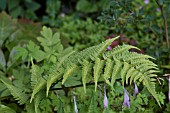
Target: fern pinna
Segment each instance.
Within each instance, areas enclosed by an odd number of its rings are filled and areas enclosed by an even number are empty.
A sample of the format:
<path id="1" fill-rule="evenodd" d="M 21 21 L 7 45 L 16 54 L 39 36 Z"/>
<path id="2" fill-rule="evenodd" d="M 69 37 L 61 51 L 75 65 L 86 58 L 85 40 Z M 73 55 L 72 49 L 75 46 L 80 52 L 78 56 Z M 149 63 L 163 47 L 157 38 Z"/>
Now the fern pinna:
<path id="1" fill-rule="evenodd" d="M 147 55 L 141 54 L 134 52 L 128 51 L 133 48 L 138 49 L 139 48 L 129 45 L 120 45 L 116 47 L 109 51 L 107 51 L 107 47 L 115 40 L 119 37 L 107 40 L 104 42 L 98 45 L 90 47 L 79 52 L 73 50 L 69 48 L 63 49 L 58 35 L 52 35 L 51 33 L 52 31 L 48 28 L 44 27 L 41 33 L 43 36 L 39 38 L 39 42 L 42 43 L 42 46 L 48 46 L 44 47 L 47 51 L 49 47 L 55 46 L 55 43 L 49 40 L 51 45 L 46 45 L 40 41 L 48 38 L 48 32 L 50 32 L 50 37 L 51 37 L 57 41 L 56 44 L 59 44 L 56 47 L 60 46 L 60 51 L 56 51 L 57 55 L 56 60 L 57 58 L 55 65 L 52 66 L 47 73 L 43 73 L 44 76 L 42 76 L 42 72 L 39 72 L 40 69 L 32 62 L 31 77 L 31 84 L 33 92 L 31 96 L 30 102 L 35 101 L 34 103 L 39 103 L 40 99 L 35 99 L 42 92 L 45 98 L 44 92 L 46 89 L 46 95 L 47 97 L 52 86 L 52 85 L 61 82 L 63 86 L 71 76 L 75 76 L 83 85 L 85 93 L 86 91 L 86 84 L 93 81 L 95 85 L 95 92 L 97 89 L 97 85 L 99 81 L 105 82 L 112 87 L 117 79 L 121 79 L 123 88 L 125 84 L 129 84 L 134 83 L 138 81 L 144 84 L 144 85 L 153 96 L 160 106 L 159 99 L 155 90 L 156 73 L 158 70 L 157 65 L 153 63 L 150 59 L 155 59 Z M 23 102 L 28 99 L 28 97 L 24 100 L 13 92 L 15 91 L 11 89 L 8 84 L 6 84 L 2 79 L 2 81 L 9 89 L 15 98 L 23 100 Z M 38 105 L 35 105 L 36 111 L 37 111 Z M 43 35 L 43 31 L 44 33 L 46 35 Z M 74 75 L 77 74 L 77 76 Z"/>

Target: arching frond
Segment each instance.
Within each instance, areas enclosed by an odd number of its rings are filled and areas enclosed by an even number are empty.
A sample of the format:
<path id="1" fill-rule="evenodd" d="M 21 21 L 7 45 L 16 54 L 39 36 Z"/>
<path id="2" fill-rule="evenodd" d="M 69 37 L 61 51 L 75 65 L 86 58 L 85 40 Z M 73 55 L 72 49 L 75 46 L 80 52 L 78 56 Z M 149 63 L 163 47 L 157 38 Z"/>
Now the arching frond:
<path id="1" fill-rule="evenodd" d="M 98 80 L 101 74 L 104 64 L 104 60 L 100 60 L 99 58 L 96 58 L 94 66 L 93 70 L 94 68 L 94 75 L 93 73 L 95 85 L 95 90 L 96 92 L 97 84 Z"/>
<path id="2" fill-rule="evenodd" d="M 43 89 L 46 84 L 46 80 L 44 78 L 40 77 L 39 78 L 33 90 L 33 92 L 31 96 L 30 102 L 31 104 L 32 100 L 37 93 L 42 89 Z"/>
<path id="3" fill-rule="evenodd" d="M 25 104 L 28 100 L 29 96 L 23 92 L 23 90 L 16 87 L 8 83 L 1 79 L 0 79 L 6 86 L 9 90 L 15 99 L 18 100 L 19 105 L 20 104 Z"/>
<path id="4" fill-rule="evenodd" d="M 82 65 L 82 81 L 85 93 L 86 93 L 86 84 L 88 79 L 88 75 L 90 75 L 90 72 L 92 68 L 92 63 L 88 62 L 87 60 L 83 60 Z"/>
<path id="5" fill-rule="evenodd" d="M 65 68 L 66 68 L 72 64 L 79 65 L 84 61 L 82 60 L 87 60 L 94 61 L 97 57 L 101 57 L 106 50 L 109 45 L 115 40 L 119 37 L 114 38 L 109 40 L 106 40 L 106 41 L 98 45 L 90 47 L 80 52 L 75 52 L 72 54 L 68 54 L 67 57 L 64 56 L 62 61 L 64 62 L 60 63 L 61 59 L 58 63 L 62 65 L 56 65 L 52 67 L 52 71 L 51 71 L 47 80 L 47 90 L 46 94 L 48 95 L 49 88 L 50 88 L 52 83 L 53 83 L 59 79 L 61 79 L 63 74 L 64 74 L 63 72 Z M 62 70 L 62 73 L 58 72 L 61 70 Z M 59 68 L 56 68 L 57 67 Z"/>
<path id="6" fill-rule="evenodd" d="M 95 91 L 97 88 L 97 84 L 99 80 L 103 80 L 112 87 L 117 79 L 121 79 L 122 81 L 122 85 L 127 84 L 138 81 L 143 83 L 151 94 L 152 94 L 158 103 L 159 105 L 159 100 L 156 93 L 154 83 L 155 85 L 155 78 L 157 70 L 157 65 L 153 63 L 150 59 L 155 59 L 147 55 L 140 54 L 133 52 L 128 51 L 133 48 L 137 49 L 139 48 L 129 45 L 124 45 L 113 48 L 111 51 L 106 51 L 107 47 L 117 38 L 114 39 L 106 40 L 106 41 L 98 45 L 90 47 L 82 51 L 78 52 L 68 51 L 63 55 L 59 56 L 58 60 L 54 66 L 52 66 L 48 74 L 47 81 L 42 81 L 43 83 L 34 89 L 31 100 L 33 99 L 35 94 L 44 86 L 41 85 L 47 84 L 46 94 L 48 97 L 48 93 L 52 84 L 56 82 L 62 81 L 62 84 L 64 84 L 70 76 L 75 75 L 72 73 L 76 72 L 80 72 L 80 77 L 79 78 L 83 85 L 85 93 L 86 91 L 86 84 L 88 81 L 93 81 L 94 79 L 95 87 Z M 88 80 L 88 78 L 91 78 L 91 80 Z"/>
<path id="7" fill-rule="evenodd" d="M 38 92 L 34 100 L 35 113 L 41 113 L 39 109 L 39 105 L 42 99 L 45 98 L 45 92 L 43 91 L 39 91 L 41 92 Z"/>
<path id="8" fill-rule="evenodd" d="M 134 46 L 128 45 L 123 44 L 125 45 L 119 46 L 119 45 L 111 50 L 111 51 L 106 52 L 103 57 L 106 59 L 106 58 L 110 58 L 116 55 L 121 54 L 124 52 L 127 52 L 128 50 L 133 48 L 134 49 L 138 49 L 138 50 L 140 49 Z"/>
<path id="9" fill-rule="evenodd" d="M 110 84 L 109 78 L 110 79 L 112 75 L 113 65 L 113 61 L 112 60 L 108 58 L 106 61 L 105 68 L 104 67 L 104 72 L 103 76 L 105 81 L 106 81 L 107 84 Z"/>
<path id="10" fill-rule="evenodd" d="M 68 67 L 65 71 L 63 77 L 62 84 L 64 84 L 64 83 L 67 79 L 78 67 L 77 65 L 73 64 L 69 66 Z"/>

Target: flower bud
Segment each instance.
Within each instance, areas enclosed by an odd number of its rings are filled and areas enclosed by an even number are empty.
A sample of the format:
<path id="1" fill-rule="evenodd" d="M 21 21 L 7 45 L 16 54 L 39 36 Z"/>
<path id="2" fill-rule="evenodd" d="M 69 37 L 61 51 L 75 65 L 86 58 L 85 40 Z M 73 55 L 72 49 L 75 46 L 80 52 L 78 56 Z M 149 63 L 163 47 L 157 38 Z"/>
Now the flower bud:
<path id="1" fill-rule="evenodd" d="M 77 97 L 73 96 L 74 103 L 74 107 L 75 113 L 78 113 L 78 110 L 76 102 L 76 98 Z"/>
<path id="2" fill-rule="evenodd" d="M 104 104 L 104 108 L 107 109 L 108 107 L 108 100 L 106 94 L 106 86 L 104 84 L 104 98 L 103 102 Z"/>
<path id="3" fill-rule="evenodd" d="M 128 93 L 124 87 L 124 98 L 123 105 L 121 106 L 126 107 L 126 105 L 129 109 L 130 107 L 130 99 L 128 95 Z"/>
<path id="4" fill-rule="evenodd" d="M 137 97 L 135 96 L 139 93 L 138 88 L 135 82 L 134 84 L 135 88 L 134 89 L 134 96 Z"/>

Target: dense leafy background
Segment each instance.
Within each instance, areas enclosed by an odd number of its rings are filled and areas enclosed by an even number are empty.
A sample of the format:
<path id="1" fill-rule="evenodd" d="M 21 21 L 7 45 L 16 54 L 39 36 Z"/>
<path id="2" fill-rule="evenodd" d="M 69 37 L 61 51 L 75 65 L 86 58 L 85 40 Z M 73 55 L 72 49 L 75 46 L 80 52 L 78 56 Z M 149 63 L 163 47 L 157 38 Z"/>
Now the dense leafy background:
<path id="1" fill-rule="evenodd" d="M 14 113 L 19 112 L 26 113 L 39 112 L 46 113 L 61 112 L 70 113 L 74 112 L 74 101 L 73 96 L 75 96 L 80 113 L 89 112 L 95 112 L 128 113 L 136 112 L 147 113 L 156 113 L 162 112 L 166 113 L 170 112 L 170 107 L 168 97 L 168 82 L 167 77 L 162 76 L 170 73 L 170 49 L 166 37 L 164 15 L 166 19 L 168 35 L 170 36 L 170 4 L 169 0 L 97 0 L 19 0 L 0 0 L 0 76 L 1 80 L 0 85 L 0 112 L 5 113 Z M 89 85 L 85 94 L 83 86 L 73 88 L 68 88 L 66 87 L 75 86 L 81 84 L 78 77 L 76 76 L 77 72 L 72 77 L 68 78 L 63 87 L 62 82 L 54 83 L 48 97 L 45 96 L 46 92 L 43 90 L 37 94 L 39 98 L 33 99 L 34 102 L 30 103 L 29 101 L 32 94 L 33 87 L 36 86 L 35 82 L 46 80 L 48 72 L 52 65 L 56 64 L 61 57 L 74 50 L 79 51 L 91 46 L 96 45 L 107 39 L 110 39 L 117 36 L 121 36 L 111 44 L 111 48 L 117 47 L 117 45 L 128 44 L 139 47 L 142 51 L 132 50 L 142 54 L 147 54 L 155 58 L 154 62 L 157 64 L 160 71 L 158 74 L 156 82 L 156 91 L 159 92 L 158 97 L 162 107 L 160 108 L 159 106 L 143 84 L 137 83 L 139 90 L 138 96 L 134 98 L 133 91 L 134 86 L 128 84 L 125 86 L 131 99 L 131 106 L 129 110 L 126 106 L 122 108 L 123 96 L 123 89 L 122 84 L 119 80 L 115 82 L 113 87 L 106 86 L 109 105 L 108 110 L 104 110 L 103 100 L 104 88 L 103 90 L 104 84 L 102 83 L 98 85 L 98 90 L 94 92 L 94 85 Z M 47 26 L 53 30 L 43 34 L 42 26 Z M 57 32 L 53 37 L 52 35 L 52 31 Z M 35 73 L 35 78 L 30 77 Z M 36 75 L 41 76 L 39 80 Z M 23 94 L 25 98 L 15 98 L 18 97 L 23 97 Z M 13 90 L 18 92 L 14 94 Z M 34 107 L 33 103 L 38 106 Z M 21 100 L 18 104 L 17 100 Z"/>

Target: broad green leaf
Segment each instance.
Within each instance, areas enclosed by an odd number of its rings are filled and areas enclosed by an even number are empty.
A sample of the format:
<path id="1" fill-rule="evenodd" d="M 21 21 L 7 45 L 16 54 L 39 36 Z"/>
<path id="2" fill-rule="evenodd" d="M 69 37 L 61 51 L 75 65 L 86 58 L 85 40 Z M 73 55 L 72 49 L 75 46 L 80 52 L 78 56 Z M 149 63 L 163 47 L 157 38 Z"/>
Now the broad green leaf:
<path id="1" fill-rule="evenodd" d="M 13 95 L 16 100 L 18 100 L 19 104 L 25 104 L 27 101 L 29 97 L 28 95 L 23 92 L 23 90 L 16 87 L 8 83 L 1 79 L 0 79 L 6 86 L 10 91 L 12 95 Z"/>
<path id="2" fill-rule="evenodd" d="M 20 47 L 16 47 L 15 49 L 16 53 L 14 56 L 14 60 L 15 58 L 16 60 L 20 58 L 21 56 L 22 60 L 26 60 L 26 59 L 28 55 L 28 51 L 24 48 Z"/>
<path id="3" fill-rule="evenodd" d="M 0 0 L 0 8 L 1 10 L 5 10 L 7 5 L 7 0 Z"/>
<path id="4" fill-rule="evenodd" d="M 40 47 L 36 45 L 35 44 L 34 42 L 30 41 L 28 45 L 27 46 L 27 47 L 29 51 L 29 55 L 30 59 L 31 57 L 37 61 L 38 62 L 42 60 L 46 57 L 46 53 L 44 53 L 41 49 L 40 51 Z"/>
<path id="5" fill-rule="evenodd" d="M 35 11 L 40 8 L 40 4 L 37 3 L 33 1 L 30 2 L 26 4 L 26 7 L 30 9 L 28 10 Z"/>
<path id="6" fill-rule="evenodd" d="M 97 11 L 97 5 L 95 4 L 90 3 L 88 0 L 79 0 L 76 5 L 76 9 L 79 11 L 87 13 L 89 13 Z"/>
<path id="7" fill-rule="evenodd" d="M 15 0 L 7 0 L 8 4 L 8 9 L 9 11 L 17 7 L 18 6 L 20 1 L 18 0 L 13 1 Z"/>
<path id="8" fill-rule="evenodd" d="M 7 106 L 0 104 L 0 113 L 16 113 L 16 111 Z"/>
<path id="9" fill-rule="evenodd" d="M 63 48 L 63 47 L 60 40 L 60 34 L 58 33 L 53 34 L 51 29 L 44 26 L 41 32 L 41 35 L 44 37 L 39 37 L 37 38 L 38 40 L 44 48 L 45 51 L 52 54 L 53 53 L 56 51 L 58 52 L 62 52 Z"/>
<path id="10" fill-rule="evenodd" d="M 0 46 L 1 48 L 4 42 L 10 35 L 15 29 L 16 26 L 15 25 L 16 21 L 11 19 L 11 17 L 4 12 L 3 11 L 0 15 Z"/>
<path id="11" fill-rule="evenodd" d="M 6 61 L 3 51 L 0 49 L 0 69 L 3 69 L 5 72 Z"/>

